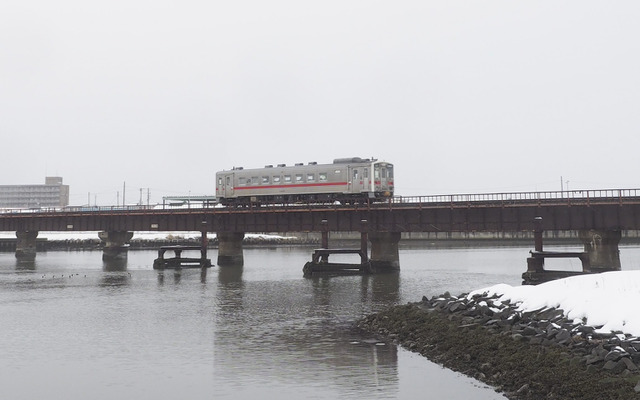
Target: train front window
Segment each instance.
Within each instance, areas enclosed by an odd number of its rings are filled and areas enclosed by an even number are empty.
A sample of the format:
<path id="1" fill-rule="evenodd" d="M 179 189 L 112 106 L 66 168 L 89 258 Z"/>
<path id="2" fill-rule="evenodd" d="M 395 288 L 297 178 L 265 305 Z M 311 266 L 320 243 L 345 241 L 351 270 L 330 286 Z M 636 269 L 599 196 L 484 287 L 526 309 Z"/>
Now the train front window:
<path id="1" fill-rule="evenodd" d="M 393 178 L 393 167 L 392 165 L 388 165 L 387 168 L 388 174 L 388 178 Z"/>
<path id="2" fill-rule="evenodd" d="M 387 178 L 387 169 L 383 167 L 381 170 L 381 177 L 383 178 Z"/>
<path id="3" fill-rule="evenodd" d="M 380 179 L 380 167 L 378 166 L 376 166 L 374 170 L 374 177 L 376 180 Z"/>

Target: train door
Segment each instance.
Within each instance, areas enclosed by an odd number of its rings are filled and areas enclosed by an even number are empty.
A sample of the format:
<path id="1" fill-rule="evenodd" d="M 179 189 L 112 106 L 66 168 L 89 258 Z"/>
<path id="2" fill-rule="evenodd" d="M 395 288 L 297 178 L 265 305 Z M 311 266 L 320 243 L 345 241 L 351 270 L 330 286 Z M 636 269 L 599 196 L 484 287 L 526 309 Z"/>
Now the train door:
<path id="1" fill-rule="evenodd" d="M 218 174 L 218 180 L 217 184 L 218 188 L 218 196 L 224 198 L 233 197 L 234 192 L 233 181 L 233 174 Z"/>
<path id="2" fill-rule="evenodd" d="M 392 190 L 393 186 L 393 165 L 388 163 L 376 163 L 374 169 L 374 179 L 376 191 L 388 191 Z"/>
<path id="3" fill-rule="evenodd" d="M 366 167 L 360 166 L 349 166 L 349 193 L 360 193 L 364 191 L 365 187 L 365 178 L 364 180 L 365 172 Z"/>

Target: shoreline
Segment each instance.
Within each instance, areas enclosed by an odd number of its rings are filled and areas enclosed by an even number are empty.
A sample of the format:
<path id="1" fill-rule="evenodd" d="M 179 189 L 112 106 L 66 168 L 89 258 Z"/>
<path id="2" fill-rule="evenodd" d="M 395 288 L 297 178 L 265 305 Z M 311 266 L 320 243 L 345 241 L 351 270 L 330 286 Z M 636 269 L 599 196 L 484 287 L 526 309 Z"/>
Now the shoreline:
<path id="1" fill-rule="evenodd" d="M 494 388 L 511 400 L 548 399 L 580 399 L 584 400 L 615 399 L 623 400 L 640 399 L 640 339 L 618 332 L 609 334 L 599 333 L 596 327 L 578 324 L 563 317 L 562 310 L 551 308 L 525 313 L 515 311 L 515 305 L 491 303 L 497 298 L 477 295 L 472 298 L 451 296 L 446 294 L 430 299 L 424 298 L 421 302 L 395 306 L 357 321 L 358 329 L 417 353 L 445 367 L 476 379 Z"/>
<path id="2" fill-rule="evenodd" d="M 493 238 L 473 239 L 447 239 L 427 240 L 419 238 L 405 238 L 399 244 L 399 248 L 404 249 L 420 248 L 433 249 L 476 248 L 507 247 L 521 247 L 534 246 L 530 240 L 520 239 L 506 239 L 502 240 Z M 75 250 L 98 250 L 102 248 L 102 242 L 96 235 L 89 237 L 87 235 L 75 237 L 57 238 L 44 237 L 36 239 L 36 251 Z M 314 236 L 307 235 L 295 236 L 287 236 L 275 234 L 257 234 L 245 236 L 242 244 L 248 247 L 255 246 L 320 246 L 320 239 Z M 169 234 L 157 236 L 143 235 L 132 238 L 129 243 L 129 249 L 147 249 L 173 245 L 200 245 L 201 241 L 199 234 Z M 354 248 L 360 246 L 360 239 L 340 238 L 331 241 L 330 248 Z M 15 251 L 16 239 L 9 237 L 0 237 L 0 252 L 6 252 Z M 564 247 L 581 247 L 582 245 L 566 239 L 552 239 L 547 242 L 547 246 Z M 640 245 L 640 239 L 627 239 L 621 241 L 620 245 L 626 246 Z M 208 248 L 217 248 L 217 237 L 209 238 Z"/>

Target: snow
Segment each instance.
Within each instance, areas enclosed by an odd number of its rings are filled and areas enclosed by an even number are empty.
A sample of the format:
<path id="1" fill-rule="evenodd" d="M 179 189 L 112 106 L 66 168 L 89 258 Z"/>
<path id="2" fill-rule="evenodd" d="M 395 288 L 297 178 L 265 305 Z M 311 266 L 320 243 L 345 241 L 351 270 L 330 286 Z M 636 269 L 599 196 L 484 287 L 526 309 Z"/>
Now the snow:
<path id="1" fill-rule="evenodd" d="M 640 314 L 637 310 L 640 299 L 640 271 L 617 271 L 602 273 L 576 276 L 548 282 L 534 286 L 512 286 L 505 284 L 500 284 L 471 292 L 468 296 L 469 300 L 474 294 L 498 295 L 500 301 L 509 301 L 518 305 L 518 311 L 532 311 L 548 308 L 561 308 L 567 318 L 595 327 L 602 326 L 598 331 L 603 332 L 611 332 L 618 331 L 640 337 Z"/>
<path id="2" fill-rule="evenodd" d="M 77 232 L 79 231 L 69 232 L 47 231 L 39 231 L 37 239 L 60 240 L 72 240 L 99 239 L 97 231 Z M 180 232 L 161 232 L 157 231 L 143 232 L 135 231 L 132 239 L 143 240 L 162 240 L 170 238 L 200 238 L 202 233 L 198 231 Z M 296 239 L 295 237 L 275 235 L 276 234 L 245 234 L 245 238 L 270 239 Z M 16 232 L 0 232 L 0 239 L 16 239 Z M 215 234 L 209 232 L 208 237 L 210 239 L 215 238 Z"/>

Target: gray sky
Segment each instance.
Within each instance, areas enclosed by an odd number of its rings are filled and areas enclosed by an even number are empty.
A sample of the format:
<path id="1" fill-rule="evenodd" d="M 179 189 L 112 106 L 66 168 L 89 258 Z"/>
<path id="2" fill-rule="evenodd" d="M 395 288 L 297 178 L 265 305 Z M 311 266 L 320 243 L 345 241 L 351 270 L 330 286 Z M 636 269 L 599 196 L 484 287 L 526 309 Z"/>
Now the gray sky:
<path id="1" fill-rule="evenodd" d="M 396 193 L 404 195 L 559 190 L 561 175 L 572 189 L 640 187 L 640 111 L 640 2 L 634 1 L 330 1 L 88 1 L 2 0 L 0 4 L 0 132 L 4 143 L 1 161 L 0 184 L 44 183 L 44 175 L 60 175 L 71 188 L 71 204 L 85 204 L 89 196 L 100 204 L 113 204 L 126 181 L 128 203 L 138 201 L 140 188 L 150 188 L 153 203 L 165 195 L 214 194 L 214 172 L 235 166 L 260 167 L 268 163 L 329 162 L 338 157 L 375 157 L 396 164 Z"/>

